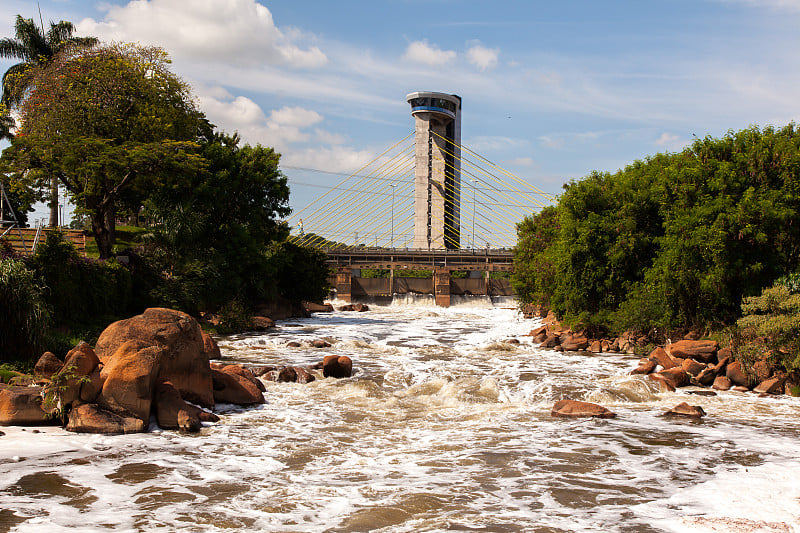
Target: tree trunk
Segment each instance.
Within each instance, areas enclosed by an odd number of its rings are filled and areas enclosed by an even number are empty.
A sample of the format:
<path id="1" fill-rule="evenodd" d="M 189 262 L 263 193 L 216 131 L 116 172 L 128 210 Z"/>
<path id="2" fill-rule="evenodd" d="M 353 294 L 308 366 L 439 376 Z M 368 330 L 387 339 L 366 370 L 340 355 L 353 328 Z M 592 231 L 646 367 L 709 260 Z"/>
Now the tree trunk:
<path id="1" fill-rule="evenodd" d="M 51 176 L 50 196 L 49 209 L 50 207 L 49 227 L 54 228 L 59 225 L 59 202 L 58 179 L 56 175 Z"/>
<path id="2" fill-rule="evenodd" d="M 92 229 L 99 253 L 99 259 L 105 260 L 111 257 L 111 252 L 113 244 L 111 241 L 111 234 L 107 225 L 107 214 L 106 210 L 98 208 L 92 212 L 91 217 Z"/>
<path id="3" fill-rule="evenodd" d="M 106 220 L 106 227 L 109 233 L 109 241 L 112 246 L 116 243 L 115 227 L 116 221 L 116 213 L 115 208 L 113 203 L 110 203 L 107 208 L 105 216 Z"/>

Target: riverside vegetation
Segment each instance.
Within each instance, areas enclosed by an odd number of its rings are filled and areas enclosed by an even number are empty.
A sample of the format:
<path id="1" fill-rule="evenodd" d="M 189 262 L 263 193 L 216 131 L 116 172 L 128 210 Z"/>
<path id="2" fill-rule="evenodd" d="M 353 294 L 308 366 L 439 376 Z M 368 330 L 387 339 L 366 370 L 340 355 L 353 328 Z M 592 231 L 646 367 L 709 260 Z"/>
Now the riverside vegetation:
<path id="1" fill-rule="evenodd" d="M 56 180 L 76 207 L 76 225 L 87 227 L 96 242 L 98 258 L 82 258 L 59 233 L 51 233 L 32 257 L 16 257 L 7 245 L 0 252 L 0 292 L 4 305 L 0 313 L 0 362 L 27 371 L 45 349 L 63 357 L 79 340 L 93 341 L 109 322 L 142 312 L 147 307 L 170 307 L 199 317 L 211 314 L 218 318 L 211 327 L 223 332 L 249 328 L 256 308 L 266 303 L 321 300 L 327 293 L 328 270 L 321 253 L 287 243 L 289 228 L 280 219 L 289 213 L 287 180 L 279 169 L 280 154 L 268 147 L 242 145 L 238 136 L 216 131 L 195 104 L 189 86 L 169 70 L 169 59 L 161 49 L 128 44 L 104 44 L 90 38 L 53 49 L 49 56 L 27 61 L 33 52 L 17 54 L 23 60 L 3 77 L 3 125 L 17 125 L 2 132 L 12 142 L 0 158 L 0 174 L 18 219 L 24 221 L 34 201 L 52 201 L 56 193 L 51 181 Z M 39 31 L 31 21 L 17 17 L 17 44 L 36 43 Z M 123 247 L 117 243 L 117 220 L 132 220 L 137 227 L 134 238 Z M 71 36 L 71 23 L 53 25 L 52 38 Z M 0 53 L 22 50 L 9 39 L 2 39 Z"/>
<path id="2" fill-rule="evenodd" d="M 624 336 L 642 339 L 639 350 L 680 340 L 688 331 L 700 331 L 731 349 L 733 357 L 754 377 L 759 363 L 796 379 L 800 364 L 800 277 L 798 273 L 800 244 L 800 132 L 793 123 L 779 129 L 753 127 L 718 138 L 697 139 L 681 153 L 658 154 L 613 173 L 595 172 L 580 180 L 566 184 L 558 202 L 519 223 L 513 282 L 521 304 L 534 304 L 549 309 L 566 326 L 593 338 Z"/>

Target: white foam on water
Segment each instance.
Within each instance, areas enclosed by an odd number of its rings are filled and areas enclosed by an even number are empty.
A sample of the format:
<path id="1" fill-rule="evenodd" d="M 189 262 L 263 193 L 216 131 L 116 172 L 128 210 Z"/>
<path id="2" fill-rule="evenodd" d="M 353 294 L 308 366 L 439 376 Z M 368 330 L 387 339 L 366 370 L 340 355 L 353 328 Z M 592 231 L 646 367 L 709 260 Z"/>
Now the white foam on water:
<path id="1" fill-rule="evenodd" d="M 51 427 L 36 435 L 10 427 L 0 441 L 0 492 L 4 506 L 24 521 L 11 530 L 151 530 L 350 531 L 533 530 L 568 531 L 703 531 L 726 524 L 796 523 L 800 472 L 795 450 L 800 431 L 800 402 L 795 398 L 765 399 L 730 392 L 711 397 L 689 395 L 687 389 L 662 394 L 651 380 L 628 374 L 638 358 L 613 354 L 559 353 L 537 349 L 526 336 L 539 322 L 522 319 L 514 309 L 466 306 L 443 309 L 415 302 L 371 307 L 368 313 L 340 312 L 278 322 L 278 327 L 263 334 L 221 338 L 222 359 L 269 365 L 316 363 L 329 353 L 353 358 L 355 377 L 341 380 L 327 378 L 304 384 L 266 382 L 266 404 L 250 410 L 221 405 L 221 421 L 192 436 L 167 431 L 116 437 L 73 435 Z M 563 398 L 596 401 L 618 413 L 616 420 L 558 419 L 549 416 L 554 401 Z M 670 420 L 660 414 L 681 401 L 702 406 L 709 415 L 701 421 Z M 63 477 L 69 490 L 58 491 L 44 479 L 24 477 L 39 471 Z M 329 348 L 311 348 L 305 340 L 330 339 Z M 751 486 L 759 491 L 759 497 L 747 500 Z M 304 343 L 298 348 L 285 347 L 292 340 Z"/>

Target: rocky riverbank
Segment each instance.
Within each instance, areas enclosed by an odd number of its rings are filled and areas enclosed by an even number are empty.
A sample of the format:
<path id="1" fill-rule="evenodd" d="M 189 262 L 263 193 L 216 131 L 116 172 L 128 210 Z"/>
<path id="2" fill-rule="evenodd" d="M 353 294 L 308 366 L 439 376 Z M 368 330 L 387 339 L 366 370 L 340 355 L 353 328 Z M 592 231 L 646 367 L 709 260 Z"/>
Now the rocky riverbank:
<path id="1" fill-rule="evenodd" d="M 202 424 L 220 420 L 212 411 L 217 403 L 252 405 L 264 403 L 264 385 L 260 378 L 277 381 L 314 381 L 313 372 L 320 371 L 324 377 L 346 377 L 352 374 L 352 361 L 346 357 L 328 356 L 312 368 L 286 367 L 262 367 L 252 370 L 239 365 L 227 365 L 210 362 L 220 357 L 219 347 L 211 336 L 201 330 L 199 323 L 187 314 L 170 309 L 150 308 L 140 315 L 113 323 L 103 331 L 94 347 L 82 342 L 70 351 L 62 362 L 49 351 L 38 360 L 33 376 L 19 375 L 10 384 L 0 386 L 0 425 L 42 425 L 62 423 L 67 430 L 82 433 L 120 434 L 147 431 L 153 415 L 160 428 L 198 431 Z"/>
<path id="2" fill-rule="evenodd" d="M 645 375 L 658 382 L 663 390 L 674 391 L 678 388 L 688 386 L 709 387 L 719 390 L 751 391 L 763 395 L 800 395 L 800 375 L 773 367 L 766 355 L 749 368 L 734 359 L 731 348 L 721 347 L 717 341 L 700 339 L 696 333 L 689 333 L 684 338 L 654 347 L 647 356 L 639 359 L 638 366 L 630 373 Z M 560 326 L 551 315 L 545 318 L 546 323 L 530 332 L 533 341 L 541 348 L 559 351 L 586 351 L 592 353 L 623 353 L 635 355 L 648 345 L 649 341 L 646 337 L 628 333 L 616 338 L 592 338 L 583 332 Z"/>

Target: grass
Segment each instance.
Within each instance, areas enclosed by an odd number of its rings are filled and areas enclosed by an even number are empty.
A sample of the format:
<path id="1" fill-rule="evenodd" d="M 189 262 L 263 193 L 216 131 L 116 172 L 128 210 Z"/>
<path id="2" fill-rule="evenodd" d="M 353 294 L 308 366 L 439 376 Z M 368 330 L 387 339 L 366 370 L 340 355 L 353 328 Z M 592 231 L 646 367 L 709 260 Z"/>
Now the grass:
<path id="1" fill-rule="evenodd" d="M 128 248 L 133 248 L 141 243 L 141 235 L 150 231 L 146 228 L 133 226 L 117 226 L 115 231 L 116 237 L 116 243 L 113 248 L 118 251 L 124 250 Z M 99 258 L 99 250 L 94 238 L 87 238 L 86 245 L 86 252 L 88 257 L 95 258 Z"/>

